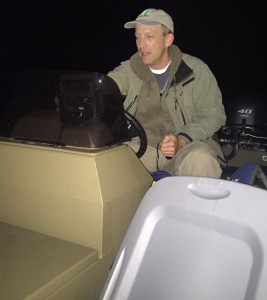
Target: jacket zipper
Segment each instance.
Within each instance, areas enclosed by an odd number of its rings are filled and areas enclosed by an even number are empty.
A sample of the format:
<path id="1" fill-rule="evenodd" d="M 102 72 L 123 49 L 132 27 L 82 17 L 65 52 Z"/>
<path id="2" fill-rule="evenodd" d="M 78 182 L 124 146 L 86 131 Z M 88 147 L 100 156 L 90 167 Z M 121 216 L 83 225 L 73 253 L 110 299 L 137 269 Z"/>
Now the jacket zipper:
<path id="1" fill-rule="evenodd" d="M 175 109 L 176 111 L 178 106 L 180 110 L 180 111 L 183 121 L 184 125 L 186 125 L 186 122 L 185 117 L 179 102 L 178 100 L 177 91 L 176 86 L 177 88 L 176 79 L 174 75 L 174 83 L 175 99 L 175 103 L 174 101 L 175 107 Z"/>
<path id="2" fill-rule="evenodd" d="M 178 106 L 179 107 L 182 117 L 184 125 L 186 125 L 186 122 L 184 114 L 182 110 L 179 102 L 177 98 L 177 95 L 175 98 L 175 109 L 176 111 Z"/>
<path id="3" fill-rule="evenodd" d="M 138 99 L 138 95 L 136 95 L 133 100 L 128 106 L 126 109 L 127 113 L 128 112 L 137 100 Z"/>

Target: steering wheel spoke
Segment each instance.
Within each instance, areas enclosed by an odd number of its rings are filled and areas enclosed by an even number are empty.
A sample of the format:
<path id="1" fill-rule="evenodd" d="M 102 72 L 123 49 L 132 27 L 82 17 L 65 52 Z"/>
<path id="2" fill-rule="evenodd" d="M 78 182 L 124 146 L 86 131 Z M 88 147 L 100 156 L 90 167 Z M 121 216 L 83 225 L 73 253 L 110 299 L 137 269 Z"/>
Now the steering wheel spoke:
<path id="1" fill-rule="evenodd" d="M 125 114 L 129 125 L 130 135 L 131 137 L 136 136 L 140 138 L 140 147 L 136 154 L 138 158 L 141 158 L 145 152 L 147 148 L 147 137 L 145 131 L 140 123 L 133 115 L 126 111 Z"/>

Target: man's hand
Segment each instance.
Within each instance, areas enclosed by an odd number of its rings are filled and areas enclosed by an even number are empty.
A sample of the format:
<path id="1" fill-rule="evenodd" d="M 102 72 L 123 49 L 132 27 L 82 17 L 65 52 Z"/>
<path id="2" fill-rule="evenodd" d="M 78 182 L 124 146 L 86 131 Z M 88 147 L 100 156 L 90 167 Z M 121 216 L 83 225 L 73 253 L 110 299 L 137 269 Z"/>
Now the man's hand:
<path id="1" fill-rule="evenodd" d="M 167 134 L 163 139 L 160 144 L 160 148 L 162 153 L 165 157 L 172 157 L 176 154 L 178 150 L 188 143 L 187 140 L 183 139 L 181 136 L 177 136 L 172 134 Z"/>

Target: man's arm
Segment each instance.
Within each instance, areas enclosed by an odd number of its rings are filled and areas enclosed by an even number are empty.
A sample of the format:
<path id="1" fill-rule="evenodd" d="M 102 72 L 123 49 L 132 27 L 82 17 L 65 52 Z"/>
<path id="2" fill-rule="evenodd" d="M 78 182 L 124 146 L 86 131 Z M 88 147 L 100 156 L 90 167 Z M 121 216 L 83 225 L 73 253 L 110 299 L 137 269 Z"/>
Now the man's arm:
<path id="1" fill-rule="evenodd" d="M 205 140 L 210 137 L 225 124 L 226 118 L 224 107 L 222 101 L 222 96 L 215 77 L 207 65 L 198 59 L 191 60 L 188 61 L 189 65 L 193 70 L 195 76 L 194 80 L 184 87 L 184 91 L 185 97 L 191 97 L 191 101 L 193 105 L 188 115 L 185 110 L 186 123 L 177 134 L 182 136 L 189 141 L 198 141 Z"/>

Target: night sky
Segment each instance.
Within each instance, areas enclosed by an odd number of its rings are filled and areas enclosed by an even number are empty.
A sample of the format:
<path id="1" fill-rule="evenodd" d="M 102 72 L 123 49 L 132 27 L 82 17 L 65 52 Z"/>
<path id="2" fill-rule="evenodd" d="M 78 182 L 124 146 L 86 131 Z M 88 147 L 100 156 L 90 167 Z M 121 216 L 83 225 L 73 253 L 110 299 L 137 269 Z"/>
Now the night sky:
<path id="1" fill-rule="evenodd" d="M 261 91 L 267 94 L 266 74 L 267 58 L 267 49 L 266 16 L 265 1 L 219 1 L 202 0 L 170 1 L 102 1 L 98 0 L 76 1 L 39 0 L 31 1 L 19 0 L 21 1 L 1 1 L 0 8 L 0 33 L 1 37 L 0 58 L 1 79 L 2 83 L 9 77 L 4 76 L 16 70 L 35 69 L 57 69 L 94 71 L 105 73 L 117 66 L 120 62 L 129 58 L 136 50 L 133 30 L 127 30 L 123 28 L 124 23 L 133 19 L 146 8 L 152 7 L 165 9 L 173 18 L 175 27 L 175 44 L 179 46 L 182 51 L 198 57 L 205 61 L 215 74 L 226 100 L 229 95 L 250 89 Z"/>

